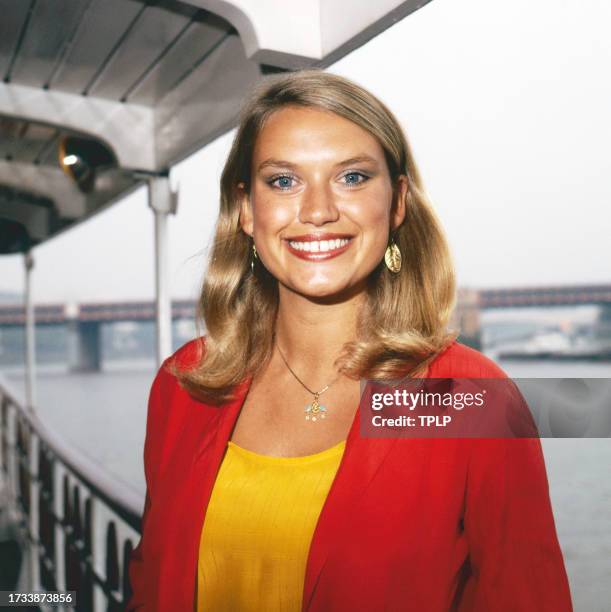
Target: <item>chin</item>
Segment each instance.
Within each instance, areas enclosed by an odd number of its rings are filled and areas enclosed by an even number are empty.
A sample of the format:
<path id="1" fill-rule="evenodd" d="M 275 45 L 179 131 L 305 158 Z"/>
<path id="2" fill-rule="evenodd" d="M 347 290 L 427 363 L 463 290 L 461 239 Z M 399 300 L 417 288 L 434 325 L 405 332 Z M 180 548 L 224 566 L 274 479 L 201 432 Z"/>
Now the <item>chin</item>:
<path id="1" fill-rule="evenodd" d="M 357 286 L 350 283 L 326 282 L 328 283 L 302 284 L 292 287 L 293 290 L 307 298 L 316 299 L 323 299 L 331 301 L 341 301 L 351 296 L 356 292 L 359 293 Z"/>

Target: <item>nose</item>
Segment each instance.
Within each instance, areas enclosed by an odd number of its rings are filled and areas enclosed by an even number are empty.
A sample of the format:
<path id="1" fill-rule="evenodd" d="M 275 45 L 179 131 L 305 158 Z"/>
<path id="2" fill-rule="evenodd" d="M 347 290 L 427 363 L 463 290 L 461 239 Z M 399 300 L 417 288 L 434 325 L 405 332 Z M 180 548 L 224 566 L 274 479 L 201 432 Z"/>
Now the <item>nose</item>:
<path id="1" fill-rule="evenodd" d="M 299 217 L 300 222 L 305 223 L 310 223 L 314 225 L 321 225 L 328 222 L 336 221 L 339 217 L 339 211 L 334 193 L 329 185 L 323 183 L 321 184 L 309 184 L 303 192 L 300 204 Z"/>

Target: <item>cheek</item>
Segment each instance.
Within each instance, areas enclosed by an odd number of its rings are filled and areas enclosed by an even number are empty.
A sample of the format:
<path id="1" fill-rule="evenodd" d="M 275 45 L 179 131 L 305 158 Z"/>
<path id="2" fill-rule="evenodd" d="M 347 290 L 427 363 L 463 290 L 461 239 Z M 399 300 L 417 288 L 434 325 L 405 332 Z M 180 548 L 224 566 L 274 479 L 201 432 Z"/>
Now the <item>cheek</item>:
<path id="1" fill-rule="evenodd" d="M 293 219 L 294 215 L 293 207 L 285 201 L 280 201 L 272 196 L 259 196 L 253 195 L 252 199 L 254 224 L 257 229 L 263 231 L 272 231 L 275 229 L 279 229 L 287 225 Z"/>
<path id="2" fill-rule="evenodd" d="M 375 234 L 383 236 L 389 227 L 390 221 L 391 193 L 383 188 L 372 192 L 361 198 L 355 198 L 354 202 L 348 203 L 345 209 L 347 214 L 357 223 L 363 233 L 373 235 Z"/>

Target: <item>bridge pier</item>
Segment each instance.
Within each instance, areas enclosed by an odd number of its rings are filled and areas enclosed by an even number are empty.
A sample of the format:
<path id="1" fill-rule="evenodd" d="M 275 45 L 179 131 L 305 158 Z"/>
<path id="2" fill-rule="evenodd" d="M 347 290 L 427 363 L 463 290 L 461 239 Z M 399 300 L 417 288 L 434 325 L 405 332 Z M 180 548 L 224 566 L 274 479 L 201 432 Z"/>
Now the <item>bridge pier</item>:
<path id="1" fill-rule="evenodd" d="M 477 350 L 481 350 L 482 346 L 480 312 L 479 293 L 477 290 L 469 289 L 458 289 L 457 302 L 452 319 L 451 326 L 458 329 L 460 333 L 457 339 L 460 342 Z"/>
<path id="2" fill-rule="evenodd" d="M 99 372 L 101 368 L 101 323 L 93 321 L 86 321 L 70 320 L 67 325 L 68 342 L 69 352 L 69 370 L 72 372 Z"/>
<path id="3" fill-rule="evenodd" d="M 602 347 L 606 348 L 607 350 L 611 350 L 611 304 L 605 304 L 600 306 L 599 312 L 595 326 L 595 334 Z"/>

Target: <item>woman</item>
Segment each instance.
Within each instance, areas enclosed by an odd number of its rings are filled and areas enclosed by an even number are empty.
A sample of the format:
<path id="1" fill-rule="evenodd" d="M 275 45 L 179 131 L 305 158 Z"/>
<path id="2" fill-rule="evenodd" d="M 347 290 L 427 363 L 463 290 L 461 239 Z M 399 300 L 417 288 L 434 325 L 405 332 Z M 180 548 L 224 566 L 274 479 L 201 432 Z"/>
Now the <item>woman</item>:
<path id="1" fill-rule="evenodd" d="M 126 609 L 162 610 L 457 611 L 571 611 L 570 593 L 551 508 L 544 462 L 539 439 L 374 439 L 359 434 L 360 379 L 435 378 L 506 378 L 505 373 L 484 355 L 457 342 L 446 326 L 455 301 L 455 281 L 446 241 L 425 194 L 419 172 L 398 122 L 380 101 L 353 82 L 318 70 L 307 70 L 266 80 L 247 101 L 221 180 L 221 205 L 212 252 L 199 304 L 207 335 L 187 343 L 162 365 L 151 387 L 144 457 L 147 486 L 142 535 L 129 567 L 133 594 Z"/>

